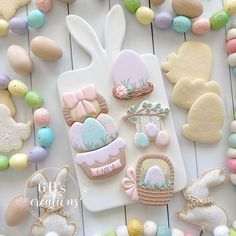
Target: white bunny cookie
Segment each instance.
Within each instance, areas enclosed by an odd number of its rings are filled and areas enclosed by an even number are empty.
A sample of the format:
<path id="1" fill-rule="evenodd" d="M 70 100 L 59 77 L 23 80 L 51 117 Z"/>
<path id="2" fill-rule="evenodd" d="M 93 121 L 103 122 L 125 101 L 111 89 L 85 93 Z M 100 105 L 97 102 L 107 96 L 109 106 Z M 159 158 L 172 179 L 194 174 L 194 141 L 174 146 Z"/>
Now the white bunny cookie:
<path id="1" fill-rule="evenodd" d="M 74 222 L 70 222 L 68 218 L 67 213 L 63 210 L 65 201 L 66 186 L 68 178 L 68 167 L 63 167 L 57 174 L 54 183 L 57 186 L 61 186 L 61 188 L 50 188 L 49 192 L 49 182 L 43 171 L 39 171 L 33 174 L 29 179 L 26 185 L 31 188 L 36 186 L 40 184 L 45 187 L 44 191 L 40 191 L 40 206 L 44 211 L 38 222 L 32 225 L 31 231 L 33 236 L 43 236 L 50 232 L 54 232 L 61 236 L 74 236 L 76 233 L 76 226 Z"/>

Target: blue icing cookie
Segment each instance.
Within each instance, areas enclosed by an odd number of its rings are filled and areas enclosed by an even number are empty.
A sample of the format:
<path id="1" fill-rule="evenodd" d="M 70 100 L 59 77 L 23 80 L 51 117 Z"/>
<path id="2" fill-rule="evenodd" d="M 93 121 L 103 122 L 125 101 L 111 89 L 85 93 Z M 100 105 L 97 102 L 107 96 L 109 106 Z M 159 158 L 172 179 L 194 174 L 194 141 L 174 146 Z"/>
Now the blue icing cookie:
<path id="1" fill-rule="evenodd" d="M 149 139 L 145 133 L 143 133 L 137 132 L 135 135 L 135 143 L 138 147 L 145 148 L 149 146 Z"/>

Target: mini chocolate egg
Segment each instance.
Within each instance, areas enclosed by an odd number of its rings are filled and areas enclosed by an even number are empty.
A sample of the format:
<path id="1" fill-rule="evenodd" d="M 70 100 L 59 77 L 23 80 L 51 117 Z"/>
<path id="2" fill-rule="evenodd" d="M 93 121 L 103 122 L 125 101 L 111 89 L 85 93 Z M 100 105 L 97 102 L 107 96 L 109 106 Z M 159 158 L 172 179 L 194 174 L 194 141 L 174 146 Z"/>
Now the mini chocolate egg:
<path id="1" fill-rule="evenodd" d="M 33 91 L 28 91 L 24 98 L 27 104 L 33 108 L 38 108 L 43 106 L 44 101 L 43 99 L 37 92 Z"/>
<path id="2" fill-rule="evenodd" d="M 0 156 L 0 171 L 1 171 L 5 170 L 9 168 L 9 158 L 7 156 L 1 155 Z"/>
<path id="3" fill-rule="evenodd" d="M 37 9 L 33 10 L 32 10 L 27 17 L 27 22 L 29 26 L 30 27 L 34 29 L 38 29 L 42 27 L 45 23 L 45 14 L 41 11 Z"/>
<path id="4" fill-rule="evenodd" d="M 34 122 L 36 126 L 40 127 L 44 127 L 48 126 L 48 125 L 50 122 L 51 117 L 50 114 L 48 110 L 44 108 L 40 108 L 36 110 L 35 109 L 33 116 Z"/>
<path id="5" fill-rule="evenodd" d="M 129 236 L 142 236 L 143 231 L 143 227 L 140 221 L 135 219 L 133 220 L 131 220 L 128 224 L 128 228 Z"/>
<path id="6" fill-rule="evenodd" d="M 231 66 L 236 66 L 236 53 L 233 53 L 229 55 L 227 59 L 228 64 Z"/>
<path id="7" fill-rule="evenodd" d="M 230 158 L 229 160 L 228 158 L 227 165 L 228 169 L 233 173 L 236 174 L 236 159 L 234 158 Z"/>
<path id="8" fill-rule="evenodd" d="M 129 236 L 128 229 L 126 225 L 122 225 L 118 227 L 117 226 L 116 232 L 117 236 Z"/>
<path id="9" fill-rule="evenodd" d="M 47 13 L 48 12 L 52 9 L 53 5 L 53 1 L 51 0 L 36 0 L 35 3 L 36 7 L 40 10 Z"/>
<path id="10" fill-rule="evenodd" d="M 205 34 L 209 31 L 211 27 L 210 20 L 207 18 L 203 17 L 198 19 L 192 23 L 192 32 L 197 35 L 201 35 Z"/>
<path id="11" fill-rule="evenodd" d="M 146 7 L 141 7 L 137 9 L 136 13 L 136 17 L 139 23 L 140 23 L 144 25 L 146 25 L 151 24 L 155 17 L 155 14 L 154 13 L 150 8 Z"/>
<path id="12" fill-rule="evenodd" d="M 14 198 L 13 198 L 9 204 L 5 214 L 5 220 L 7 225 L 10 226 L 16 226 L 23 222 L 28 216 L 29 214 L 30 203 L 30 199 L 29 198 L 22 195 L 21 195 Z"/>
<path id="13" fill-rule="evenodd" d="M 236 51 L 236 39 L 233 39 L 229 40 L 226 44 L 227 53 L 230 54 L 235 53 Z"/>
<path id="14" fill-rule="evenodd" d="M 42 128 L 38 130 L 37 135 L 37 140 L 40 145 L 46 148 L 50 147 L 54 140 L 54 134 L 52 129 L 48 127 L 44 127 L 46 128 Z"/>
<path id="15" fill-rule="evenodd" d="M 7 75 L 3 74 L 0 74 L 0 90 L 6 90 L 7 89 L 9 84 L 11 80 L 10 79 Z"/>
<path id="16" fill-rule="evenodd" d="M 30 150 L 29 155 L 29 161 L 31 161 L 33 163 L 37 163 L 42 161 L 48 157 L 48 152 L 44 147 L 38 146 L 36 146 Z"/>
<path id="17" fill-rule="evenodd" d="M 157 230 L 157 226 L 155 222 L 151 221 L 146 221 L 143 226 L 143 234 L 146 236 L 156 236 Z"/>
<path id="18" fill-rule="evenodd" d="M 190 19 L 184 16 L 178 16 L 174 18 L 172 24 L 172 28 L 178 33 L 186 33 L 190 30 L 192 23 Z"/>
<path id="19" fill-rule="evenodd" d="M 227 152 L 227 156 L 230 158 L 236 158 L 236 149 L 234 148 L 229 148 Z"/>
<path id="20" fill-rule="evenodd" d="M 37 36 L 39 37 L 35 37 L 31 42 L 31 49 L 34 54 L 44 60 L 49 61 L 54 61 L 58 60 L 62 57 L 63 53 L 62 50 L 58 44 L 54 41 L 46 37 L 42 36 Z"/>
<path id="21" fill-rule="evenodd" d="M 227 41 L 231 40 L 232 39 L 236 39 L 236 29 L 234 28 L 232 29 L 230 29 L 227 33 Z"/>
<path id="22" fill-rule="evenodd" d="M 9 31 L 9 24 L 4 20 L 0 19 L 0 37 L 2 37 L 8 35 Z"/>
<path id="23" fill-rule="evenodd" d="M 151 3 L 155 5 L 159 5 L 163 4 L 165 0 L 151 0 Z"/>
<path id="24" fill-rule="evenodd" d="M 157 235 L 160 236 L 171 236 L 172 234 L 171 230 L 168 226 L 164 225 L 160 225 L 158 228 Z"/>
<path id="25" fill-rule="evenodd" d="M 157 127 L 154 123 L 150 123 L 146 125 L 145 130 L 146 135 L 150 138 L 153 139 L 156 137 L 159 131 Z"/>
<path id="26" fill-rule="evenodd" d="M 13 80 L 9 83 L 8 88 L 9 92 L 14 96 L 21 97 L 25 97 L 26 93 L 27 95 L 28 89 L 28 88 L 26 84 L 18 80 Z"/>
<path id="27" fill-rule="evenodd" d="M 14 155 L 10 158 L 9 162 L 9 166 L 13 169 L 17 170 L 21 170 L 27 168 L 28 166 L 28 156 L 25 154 L 19 153 Z"/>
<path id="28" fill-rule="evenodd" d="M 21 17 L 16 17 L 12 18 L 9 22 L 9 27 L 11 31 L 17 34 L 22 35 L 27 33 L 28 32 L 28 28 L 27 21 L 26 22 L 25 18 Z"/>
<path id="29" fill-rule="evenodd" d="M 135 13 L 140 6 L 141 4 L 140 5 L 140 0 L 124 0 L 124 4 L 127 10 L 132 13 Z"/>
<path id="30" fill-rule="evenodd" d="M 17 45 L 11 45 L 8 49 L 7 54 L 9 63 L 14 71 L 17 73 L 25 76 L 30 74 L 33 70 L 33 63 L 31 58 L 27 51 L 23 48 Z"/>
<path id="31" fill-rule="evenodd" d="M 158 13 L 155 18 L 154 23 L 154 27 L 158 28 L 159 29 L 167 29 L 171 27 L 172 22 L 173 18 L 172 14 L 171 14 L 167 12 L 160 12 L 162 13 Z"/>
<path id="32" fill-rule="evenodd" d="M 223 27 L 228 23 L 229 19 L 229 15 L 224 11 L 219 11 L 215 13 L 215 14 L 210 17 L 211 27 L 212 30 L 217 30 Z"/>

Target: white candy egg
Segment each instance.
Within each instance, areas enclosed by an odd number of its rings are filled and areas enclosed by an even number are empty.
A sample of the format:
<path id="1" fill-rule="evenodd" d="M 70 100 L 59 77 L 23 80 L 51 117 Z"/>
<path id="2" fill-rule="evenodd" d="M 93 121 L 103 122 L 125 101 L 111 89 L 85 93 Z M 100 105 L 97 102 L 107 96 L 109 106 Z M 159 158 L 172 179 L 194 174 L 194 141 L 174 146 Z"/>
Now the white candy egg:
<path id="1" fill-rule="evenodd" d="M 231 122 L 231 132 L 236 133 L 236 120 L 235 120 Z"/>
<path id="2" fill-rule="evenodd" d="M 229 158 L 236 158 L 236 149 L 234 148 L 229 148 L 227 152 L 228 159 Z"/>
<path id="3" fill-rule="evenodd" d="M 236 174 L 231 173 L 230 175 L 230 179 L 233 184 L 236 185 Z M 235 224 L 235 226 L 236 226 L 236 225 Z"/>
<path id="4" fill-rule="evenodd" d="M 157 226 L 155 222 L 151 221 L 146 221 L 143 226 L 143 232 L 144 236 L 155 236 L 157 231 Z"/>
<path id="5" fill-rule="evenodd" d="M 129 236 L 128 229 L 126 225 L 123 225 L 119 226 L 116 230 L 116 232 L 117 236 Z"/>
<path id="6" fill-rule="evenodd" d="M 172 230 L 172 236 L 184 236 L 184 234 L 181 230 L 174 228 Z"/>
<path id="7" fill-rule="evenodd" d="M 46 236 L 60 236 L 55 232 L 49 232 L 44 235 Z"/>
<path id="8" fill-rule="evenodd" d="M 214 236 L 228 236 L 229 234 L 229 229 L 226 225 L 223 225 L 216 227 L 213 232 Z"/>

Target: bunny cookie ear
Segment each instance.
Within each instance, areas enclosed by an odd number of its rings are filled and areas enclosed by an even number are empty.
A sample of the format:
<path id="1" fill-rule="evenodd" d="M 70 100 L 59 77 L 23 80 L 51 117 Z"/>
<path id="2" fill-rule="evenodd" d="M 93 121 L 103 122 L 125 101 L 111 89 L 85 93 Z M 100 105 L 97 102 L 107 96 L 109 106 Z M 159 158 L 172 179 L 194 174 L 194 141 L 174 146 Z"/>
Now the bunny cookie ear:
<path id="1" fill-rule="evenodd" d="M 106 51 L 110 54 L 114 53 L 114 55 L 121 51 L 122 46 L 126 30 L 126 22 L 124 12 L 121 6 L 119 5 L 115 5 L 110 11 L 108 15 L 107 16 L 105 26 L 105 39 Z"/>
<path id="2" fill-rule="evenodd" d="M 38 171 L 36 172 L 29 178 L 27 182 L 27 186 L 31 188 L 36 186 L 40 184 L 44 184 L 46 186 L 44 186 L 47 190 L 48 188 L 48 180 L 43 171 Z"/>
<path id="3" fill-rule="evenodd" d="M 55 182 L 59 185 L 63 185 L 65 186 L 67 182 L 68 178 L 69 167 L 65 167 L 61 169 L 58 173 L 56 177 Z"/>
<path id="4" fill-rule="evenodd" d="M 93 59 L 100 56 L 104 53 L 104 50 L 94 30 L 93 29 L 85 20 L 78 16 L 72 15 L 70 15 L 66 17 L 66 19 L 67 27 L 74 39 L 79 45 L 82 49 L 86 51 L 92 58 Z"/>

